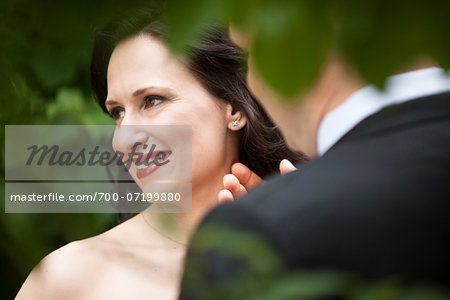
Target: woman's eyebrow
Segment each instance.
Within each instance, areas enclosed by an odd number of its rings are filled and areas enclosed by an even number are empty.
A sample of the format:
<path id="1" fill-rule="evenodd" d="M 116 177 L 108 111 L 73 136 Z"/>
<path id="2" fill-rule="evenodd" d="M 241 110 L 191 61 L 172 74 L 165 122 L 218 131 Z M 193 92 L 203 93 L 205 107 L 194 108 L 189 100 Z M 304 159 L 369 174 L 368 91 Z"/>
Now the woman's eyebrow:
<path id="1" fill-rule="evenodd" d="M 137 90 L 132 93 L 132 97 L 134 97 L 134 98 L 143 94 L 148 90 L 155 90 L 164 92 L 172 94 L 176 93 L 175 92 L 172 88 L 164 87 L 151 86 L 143 88 Z M 105 101 L 105 105 L 115 105 L 120 103 L 115 100 L 111 99 Z"/>
<path id="2" fill-rule="evenodd" d="M 170 88 L 165 87 L 149 86 L 151 87 L 147 87 L 139 89 L 134 92 L 133 92 L 132 96 L 135 97 L 136 97 L 143 94 L 148 90 L 156 90 L 170 93 L 174 93 L 174 90 Z"/>

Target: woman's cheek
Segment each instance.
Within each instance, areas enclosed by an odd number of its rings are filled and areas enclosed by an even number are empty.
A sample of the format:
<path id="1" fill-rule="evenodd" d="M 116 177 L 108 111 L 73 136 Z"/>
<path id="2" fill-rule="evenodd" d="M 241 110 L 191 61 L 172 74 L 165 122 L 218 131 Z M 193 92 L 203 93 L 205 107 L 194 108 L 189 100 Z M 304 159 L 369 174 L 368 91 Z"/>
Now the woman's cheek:
<path id="1" fill-rule="evenodd" d="M 220 169 L 223 160 L 225 144 L 224 143 L 227 129 L 224 117 L 225 113 L 220 110 L 214 100 L 208 99 L 196 99 L 199 101 L 179 101 L 172 106 L 168 107 L 157 117 L 157 124 L 166 125 L 187 125 L 191 126 L 192 164 L 192 180 L 199 182 L 210 179 L 214 172 Z"/>

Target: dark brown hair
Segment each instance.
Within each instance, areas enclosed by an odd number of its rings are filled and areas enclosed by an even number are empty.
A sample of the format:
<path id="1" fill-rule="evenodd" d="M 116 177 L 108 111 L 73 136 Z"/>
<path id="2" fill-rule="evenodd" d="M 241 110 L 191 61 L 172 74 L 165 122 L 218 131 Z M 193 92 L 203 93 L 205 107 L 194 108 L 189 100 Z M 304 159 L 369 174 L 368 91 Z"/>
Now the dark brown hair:
<path id="1" fill-rule="evenodd" d="M 226 28 L 222 26 L 212 26 L 203 35 L 198 42 L 189 47 L 187 68 L 201 83 L 208 92 L 217 98 L 230 103 L 234 108 L 243 112 L 247 119 L 247 123 L 240 133 L 239 161 L 247 166 L 261 177 L 265 176 L 278 171 L 280 161 L 285 158 L 294 163 L 302 162 L 306 158 L 302 153 L 290 151 L 287 146 L 280 132 L 248 89 L 245 81 L 246 67 L 245 53 L 230 41 Z M 108 62 L 114 49 L 120 42 L 137 35 L 144 34 L 160 40 L 166 42 L 165 27 L 161 19 L 151 13 L 147 12 L 141 16 L 128 20 L 117 27 L 104 30 L 98 34 L 95 41 L 91 63 L 91 84 L 98 103 L 106 113 L 105 101 L 107 96 L 107 87 L 106 80 Z"/>

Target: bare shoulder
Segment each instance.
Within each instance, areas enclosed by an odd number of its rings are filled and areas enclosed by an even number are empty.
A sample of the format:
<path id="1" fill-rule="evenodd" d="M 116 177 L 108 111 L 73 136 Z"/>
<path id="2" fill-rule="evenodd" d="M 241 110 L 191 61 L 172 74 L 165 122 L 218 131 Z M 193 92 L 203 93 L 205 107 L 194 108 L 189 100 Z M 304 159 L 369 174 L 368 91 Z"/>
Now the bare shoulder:
<path id="1" fill-rule="evenodd" d="M 42 259 L 29 275 L 23 284 L 16 298 L 17 299 L 83 299 L 90 298 L 87 293 L 92 293 L 92 289 L 89 289 L 93 282 L 100 283 L 99 275 L 107 273 L 111 265 L 111 260 L 115 261 L 120 257 L 124 256 L 123 245 L 133 228 L 134 221 L 130 220 L 99 235 L 70 243 L 52 252 Z"/>
<path id="2" fill-rule="evenodd" d="M 166 287 L 167 282 L 172 282 L 173 278 L 177 279 L 183 257 L 180 251 L 159 246 L 155 241 L 156 237 L 144 222 L 142 217 L 137 216 L 99 235 L 86 239 L 69 243 L 46 256 L 33 270 L 25 281 L 18 294 L 16 299 L 99 299 L 128 298 L 131 294 L 139 298 L 144 294 L 155 294 L 167 289 L 176 290 L 174 286 Z M 174 265 L 174 261 L 180 262 Z"/>
<path id="3" fill-rule="evenodd" d="M 54 251 L 45 257 L 32 271 L 22 286 L 17 296 L 17 299 L 75 299 L 82 298 L 82 294 L 86 288 L 86 283 L 92 280 L 93 270 L 103 267 L 100 244 L 97 238 L 88 239 L 72 242 Z"/>

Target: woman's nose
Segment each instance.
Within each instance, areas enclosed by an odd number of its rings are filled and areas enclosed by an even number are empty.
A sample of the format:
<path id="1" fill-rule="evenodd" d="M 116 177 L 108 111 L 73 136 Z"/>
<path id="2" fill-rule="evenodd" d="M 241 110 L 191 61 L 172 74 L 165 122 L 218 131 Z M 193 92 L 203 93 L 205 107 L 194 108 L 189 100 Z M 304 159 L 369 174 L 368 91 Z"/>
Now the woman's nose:
<path id="1" fill-rule="evenodd" d="M 146 144 L 149 139 L 149 129 L 146 130 L 147 124 L 138 114 L 126 113 L 121 121 L 120 125 L 116 126 L 114 134 L 113 143 L 113 147 L 116 152 L 120 151 L 124 154 L 123 159 L 128 160 L 129 159 L 128 155 L 133 152 L 133 148 L 135 152 L 146 148 Z"/>
<path id="2" fill-rule="evenodd" d="M 136 111 L 132 109 L 128 110 L 126 110 L 124 111 L 122 119 L 120 123 L 120 126 L 129 125 L 143 125 L 148 124 L 148 120 L 145 120 L 145 119 L 139 111 Z"/>
<path id="3" fill-rule="evenodd" d="M 134 158 L 132 153 L 137 153 L 141 152 L 148 147 L 147 143 L 148 139 L 148 134 L 142 126 L 136 125 L 128 125 L 122 126 L 123 125 L 116 127 L 113 140 L 113 147 L 116 152 L 120 152 L 122 157 L 124 161 Z"/>

